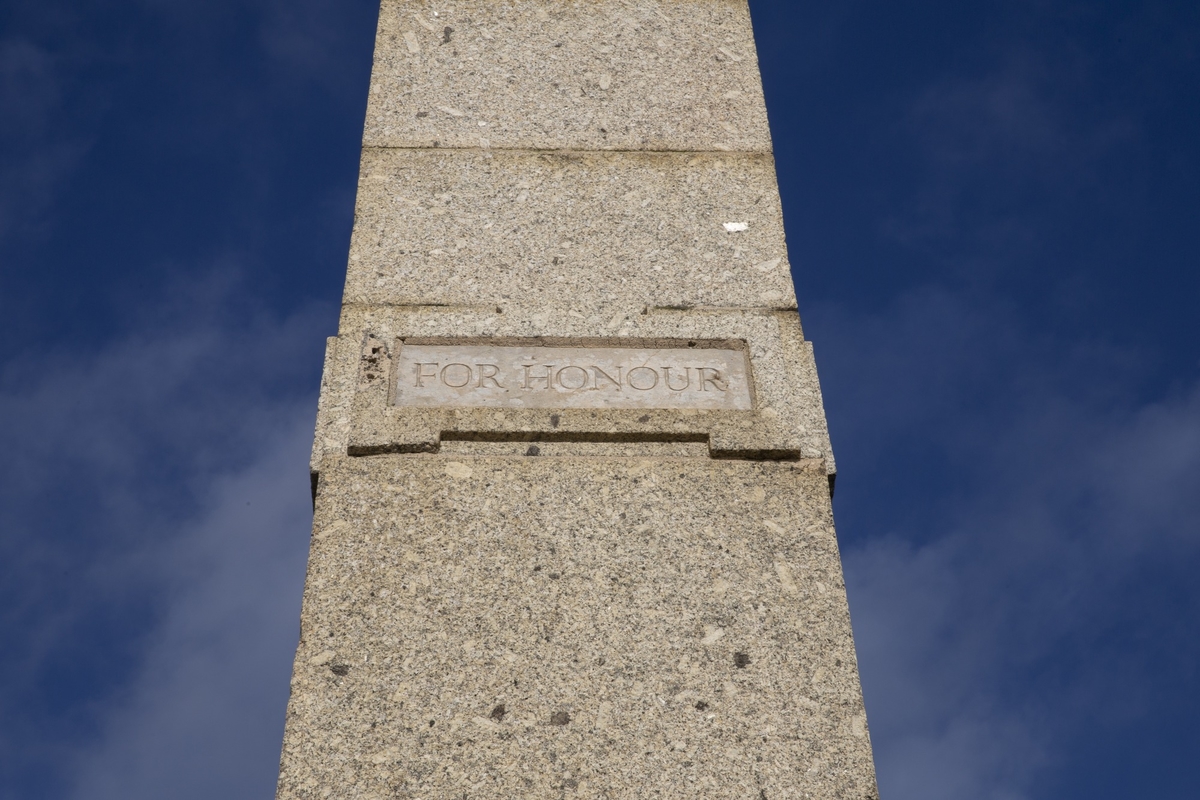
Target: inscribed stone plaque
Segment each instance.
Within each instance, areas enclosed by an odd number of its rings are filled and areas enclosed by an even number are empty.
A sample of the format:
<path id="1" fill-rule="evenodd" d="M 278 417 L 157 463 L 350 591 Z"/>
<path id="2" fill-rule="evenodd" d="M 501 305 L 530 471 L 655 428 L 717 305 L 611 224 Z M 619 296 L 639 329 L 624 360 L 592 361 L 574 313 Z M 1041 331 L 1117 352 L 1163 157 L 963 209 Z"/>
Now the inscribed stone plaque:
<path id="1" fill-rule="evenodd" d="M 705 348 L 560 347 L 487 345 L 403 345 L 396 367 L 393 403 L 399 406 L 428 407 L 580 408 L 651 408 L 664 409 L 747 410 L 753 408 L 746 357 L 744 350 Z"/>

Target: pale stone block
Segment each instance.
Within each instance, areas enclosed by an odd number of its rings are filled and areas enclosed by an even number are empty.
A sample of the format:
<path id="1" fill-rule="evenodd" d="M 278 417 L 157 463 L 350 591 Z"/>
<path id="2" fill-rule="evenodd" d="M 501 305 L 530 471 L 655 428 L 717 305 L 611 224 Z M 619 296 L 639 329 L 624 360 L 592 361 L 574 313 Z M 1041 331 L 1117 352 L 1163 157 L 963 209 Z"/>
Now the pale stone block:
<path id="1" fill-rule="evenodd" d="M 770 155 L 626 153 L 573 154 L 387 150 L 364 151 L 344 302 L 349 303 L 498 307 L 506 313 L 550 308 L 587 314 L 601 308 L 638 314 L 647 308 L 796 308 L 773 163 Z M 727 231 L 729 222 L 744 223 L 746 230 Z"/>
<path id="2" fill-rule="evenodd" d="M 623 798 L 876 798 L 870 750 L 824 469 L 811 462 L 712 461 L 706 458 L 613 458 L 384 456 L 371 458 L 328 458 L 321 480 L 279 786 L 279 800 L 307 798 L 416 797 L 438 799 L 588 797 Z"/>
<path id="3" fill-rule="evenodd" d="M 371 147 L 503 148 L 589 150 L 731 150 L 769 152 L 771 145 L 747 4 L 733 0 L 651 0 L 636 3 L 548 0 L 509 2 L 493 0 L 448 0 L 436 2 L 384 0 L 380 16 L 364 140 Z"/>

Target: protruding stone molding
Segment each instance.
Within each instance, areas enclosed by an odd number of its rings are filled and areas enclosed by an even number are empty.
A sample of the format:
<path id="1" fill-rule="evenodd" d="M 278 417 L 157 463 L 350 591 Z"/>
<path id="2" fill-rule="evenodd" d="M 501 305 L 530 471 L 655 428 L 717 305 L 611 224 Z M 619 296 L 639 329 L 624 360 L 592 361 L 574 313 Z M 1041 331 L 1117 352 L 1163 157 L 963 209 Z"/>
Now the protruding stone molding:
<path id="1" fill-rule="evenodd" d="M 341 336 L 329 346 L 330 357 L 340 363 L 327 367 L 313 468 L 319 470 L 320 451 L 362 455 L 411 452 L 437 453 L 443 436 L 454 438 L 604 441 L 707 441 L 713 457 L 790 458 L 822 458 L 832 475 L 834 466 L 810 344 L 802 339 L 797 315 L 787 312 L 733 312 L 662 311 L 629 318 L 618 336 L 597 336 L 564 315 L 535 320 L 461 310 L 385 308 L 344 310 Z M 396 406 L 391 399 L 393 354 L 403 342 L 536 343 L 552 346 L 655 346 L 742 347 L 749 361 L 753 403 L 749 410 L 710 410 L 687 408 L 437 408 Z"/>

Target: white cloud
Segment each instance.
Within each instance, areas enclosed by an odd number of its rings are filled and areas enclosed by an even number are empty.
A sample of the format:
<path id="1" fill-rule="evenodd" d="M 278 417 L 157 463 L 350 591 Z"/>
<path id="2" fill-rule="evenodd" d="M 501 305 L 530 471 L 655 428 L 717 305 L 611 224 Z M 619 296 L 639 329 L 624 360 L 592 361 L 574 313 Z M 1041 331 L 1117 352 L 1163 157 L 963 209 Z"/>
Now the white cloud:
<path id="1" fill-rule="evenodd" d="M 857 317 L 829 308 L 809 315 L 810 330 L 825 330 L 833 340 L 818 340 L 835 438 L 850 441 L 850 452 L 839 452 L 839 528 L 882 796 L 892 800 L 969 797 L 1030 798 L 1095 720 L 1144 716 L 1164 700 L 1152 684 L 1161 667 L 1150 653 L 1111 643 L 1134 629 L 1168 625 L 1167 636 L 1185 636 L 1186 621 L 1159 620 L 1160 608 L 1139 606 L 1127 588 L 1165 574 L 1171 560 L 1200 560 L 1200 388 L 1165 400 L 1140 406 L 1113 388 L 1131 382 L 1127 355 L 1104 347 L 1069 348 L 1035 334 L 997 306 L 983 306 L 943 292 L 916 292 L 875 317 Z M 896 495 L 877 501 L 861 490 L 863 482 Z M 838 430 L 838 419 L 863 426 L 850 435 Z"/>
<path id="2" fill-rule="evenodd" d="M 156 560 L 158 570 L 172 582 L 162 601 L 166 607 L 126 696 L 107 712 L 101 739 L 83 752 L 74 797 L 91 800 L 145 798 L 269 797 L 273 794 L 292 656 L 298 636 L 300 598 L 311 518 L 306 461 L 313 430 L 309 409 L 279 409 L 285 418 L 280 430 L 251 465 L 237 473 L 220 477 L 206 502 L 206 513 Z"/>
<path id="3" fill-rule="evenodd" d="M 0 561 L 12 566 L 0 588 L 0 624 L 6 644 L 0 659 L 0 784 L 28 795 L 61 796 L 64 782 L 79 770 L 76 797 L 155 797 L 262 795 L 275 778 L 311 515 L 307 468 L 324 334 L 334 323 L 332 315 L 314 307 L 280 319 L 237 301 L 238 285 L 220 282 L 174 289 L 173 295 L 189 301 L 142 316 L 126 336 L 103 346 L 53 349 L 7 365 L 0 376 L 0 452 Z"/>
<path id="4" fill-rule="evenodd" d="M 89 146 L 79 137 L 66 135 L 52 124 L 61 113 L 63 95 L 58 60 L 43 48 L 20 38 L 0 38 L 0 108 L 5 110 L 0 116 L 0 242 L 15 228 L 27 225 L 36 225 L 40 214 L 52 200 L 63 182 L 79 163 Z"/>

